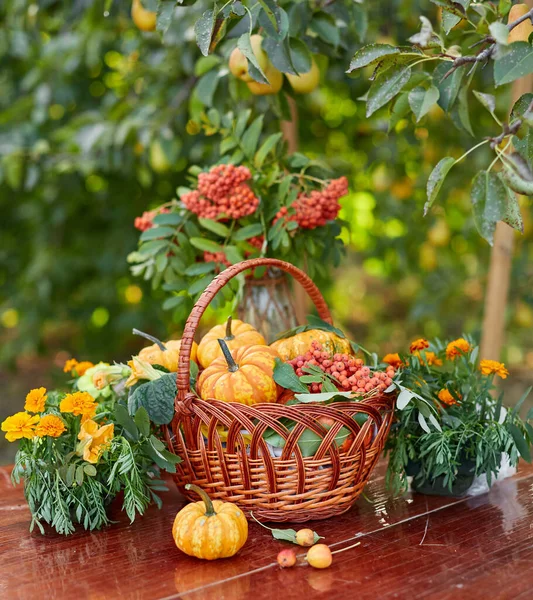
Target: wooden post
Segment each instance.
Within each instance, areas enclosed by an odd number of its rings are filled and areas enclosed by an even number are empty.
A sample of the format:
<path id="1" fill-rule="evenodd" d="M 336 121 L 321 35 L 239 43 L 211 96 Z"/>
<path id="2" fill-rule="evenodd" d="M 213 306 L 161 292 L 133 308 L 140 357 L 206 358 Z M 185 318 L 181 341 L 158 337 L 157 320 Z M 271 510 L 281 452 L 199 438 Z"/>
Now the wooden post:
<path id="1" fill-rule="evenodd" d="M 481 357 L 486 359 L 499 360 L 503 344 L 505 325 L 506 310 L 510 280 L 515 231 L 505 223 L 498 222 L 496 228 L 493 247 L 491 253 L 490 263 L 485 301 L 481 343 Z M 528 75 L 514 82 L 512 88 L 512 105 L 524 94 L 533 90 L 533 75 Z M 529 7 L 533 7 L 533 0 L 524 1 Z"/>
<path id="2" fill-rule="evenodd" d="M 296 104 L 293 98 L 287 97 L 291 115 L 291 121 L 281 121 L 281 128 L 284 138 L 287 142 L 289 154 L 297 151 L 299 146 L 298 125 L 298 112 Z M 295 284 L 294 291 L 294 303 L 297 321 L 303 325 L 308 311 L 309 300 L 308 296 L 300 285 Z"/>

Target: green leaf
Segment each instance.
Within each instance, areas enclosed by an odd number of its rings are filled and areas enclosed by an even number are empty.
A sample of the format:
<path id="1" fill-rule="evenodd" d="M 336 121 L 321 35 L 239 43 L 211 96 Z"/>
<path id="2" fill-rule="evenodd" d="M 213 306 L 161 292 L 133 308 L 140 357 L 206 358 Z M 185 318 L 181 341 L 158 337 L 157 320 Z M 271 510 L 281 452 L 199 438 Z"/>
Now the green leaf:
<path id="1" fill-rule="evenodd" d="M 158 0 L 157 11 L 157 17 L 156 28 L 158 32 L 164 35 L 170 26 L 174 12 L 176 4 L 175 0 Z"/>
<path id="2" fill-rule="evenodd" d="M 79 465 L 76 469 L 75 475 L 75 479 L 78 486 L 82 486 L 84 481 L 84 472 L 83 465 Z"/>
<path id="3" fill-rule="evenodd" d="M 230 232 L 229 228 L 223 224 L 214 220 L 200 217 L 198 220 L 200 226 L 226 239 L 229 236 Z"/>
<path id="4" fill-rule="evenodd" d="M 368 117 L 392 99 L 408 82 L 411 76 L 411 68 L 408 66 L 398 66 L 390 69 L 380 78 L 373 82 L 368 93 L 366 116 Z"/>
<path id="5" fill-rule="evenodd" d="M 533 46 L 527 42 L 515 42 L 509 46 L 509 52 L 500 58 L 494 61 L 494 78 L 496 87 L 513 81 L 533 72 Z"/>
<path id="6" fill-rule="evenodd" d="M 149 437 L 150 433 L 150 421 L 148 413 L 144 407 L 145 406 L 140 406 L 137 410 L 135 414 L 134 419 L 136 425 L 140 433 L 144 437 Z"/>
<path id="7" fill-rule="evenodd" d="M 446 10 L 442 10 L 442 26 L 447 36 L 450 32 L 462 19 L 461 17 L 450 12 Z"/>
<path id="8" fill-rule="evenodd" d="M 333 399 L 337 397 L 344 399 L 353 399 L 355 394 L 352 392 L 342 392 L 338 391 L 333 392 L 321 393 L 306 393 L 296 394 L 295 397 L 298 401 L 302 403 L 319 402 L 326 402 Z M 305 380 L 305 375 L 299 378 L 302 382 L 307 383 Z"/>
<path id="9" fill-rule="evenodd" d="M 214 10 L 210 9 L 203 13 L 201 17 L 196 22 L 194 28 L 197 44 L 202 54 L 206 57 L 209 53 L 210 45 L 215 23 L 216 14 Z"/>
<path id="10" fill-rule="evenodd" d="M 202 275 L 211 272 L 215 271 L 215 262 L 209 262 L 205 263 L 195 263 L 191 265 L 185 270 L 184 274 L 190 276 Z"/>
<path id="11" fill-rule="evenodd" d="M 504 46 L 508 46 L 508 42 L 509 30 L 507 25 L 500 21 L 495 21 L 489 25 L 489 29 L 490 33 L 497 43 Z"/>
<path id="12" fill-rule="evenodd" d="M 295 392 L 307 393 L 308 391 L 307 387 L 300 381 L 292 366 L 287 363 L 282 362 L 280 358 L 275 358 L 275 365 L 273 373 L 273 377 L 277 384 L 284 388 L 288 389 Z"/>
<path id="13" fill-rule="evenodd" d="M 246 240 L 253 237 L 263 234 L 263 226 L 259 223 L 255 223 L 250 225 L 245 226 L 239 229 L 233 234 L 232 239 L 237 242 Z"/>
<path id="14" fill-rule="evenodd" d="M 115 419 L 118 424 L 123 427 L 125 431 L 129 434 L 134 441 L 137 441 L 139 437 L 139 433 L 136 425 L 134 421 L 131 417 L 126 407 L 121 404 L 117 404 L 115 407 L 114 412 Z"/>
<path id="15" fill-rule="evenodd" d="M 164 425 L 170 423 L 174 415 L 174 400 L 177 392 L 176 381 L 176 375 L 173 373 L 163 375 L 163 376 L 157 380 L 148 382 L 139 386 L 128 398 L 128 409 L 131 414 L 135 414 L 141 406 L 145 408 L 151 421 L 156 425 Z"/>
<path id="16" fill-rule="evenodd" d="M 83 470 L 86 475 L 92 477 L 96 476 L 97 472 L 96 468 L 91 464 L 86 464 L 83 466 Z"/>
<path id="17" fill-rule="evenodd" d="M 481 171 L 474 178 L 472 187 L 471 196 L 473 207 L 475 224 L 480 234 L 492 245 L 495 227 L 497 222 L 502 219 L 505 214 L 507 202 L 507 195 L 506 188 L 497 174 L 491 172 Z"/>
<path id="18" fill-rule="evenodd" d="M 439 99 L 439 90 L 433 84 L 429 88 L 417 87 L 414 88 L 409 92 L 408 99 L 411 109 L 415 115 L 417 122 L 428 113 L 431 108 Z"/>
<path id="19" fill-rule="evenodd" d="M 422 413 L 423 412 L 418 412 L 418 421 L 422 429 L 427 433 L 431 433 L 431 431 L 427 423 L 426 419 Z"/>
<path id="20" fill-rule="evenodd" d="M 142 232 L 140 239 L 142 241 L 146 241 L 151 240 L 172 237 L 175 233 L 175 229 L 171 227 L 153 227 Z"/>
<path id="21" fill-rule="evenodd" d="M 496 105 L 496 100 L 493 95 L 480 92 L 473 90 L 473 94 L 478 100 L 490 113 L 493 117 L 497 120 L 495 113 Z"/>
<path id="22" fill-rule="evenodd" d="M 252 161 L 254 155 L 256 151 L 263 124 L 263 115 L 259 115 L 247 129 L 242 137 L 241 146 L 246 156 Z"/>
<path id="23" fill-rule="evenodd" d="M 526 462 L 530 463 L 531 461 L 530 449 L 528 444 L 525 439 L 520 429 L 515 425 L 511 423 L 511 424 L 506 425 L 513 439 L 518 451 L 520 455 Z"/>
<path id="24" fill-rule="evenodd" d="M 170 225 L 175 226 L 180 225 L 183 221 L 183 216 L 178 213 L 160 213 L 154 217 L 152 221 L 154 225 Z"/>
<path id="25" fill-rule="evenodd" d="M 439 98 L 438 103 L 444 111 L 449 112 L 456 101 L 461 85 L 462 80 L 465 73 L 465 65 L 454 70 L 449 76 L 445 77 L 450 68 L 450 62 L 443 62 L 436 67 L 433 73 L 433 81 L 439 90 Z"/>
<path id="26" fill-rule="evenodd" d="M 292 37 L 289 40 L 289 44 L 292 63 L 295 69 L 299 73 L 306 73 L 310 71 L 312 64 L 312 56 L 307 45 L 302 40 Z"/>
<path id="27" fill-rule="evenodd" d="M 518 199 L 515 193 L 506 186 L 507 196 L 507 205 L 504 217 L 501 220 L 518 231 L 524 234 L 524 224 Z"/>
<path id="28" fill-rule="evenodd" d="M 268 155 L 276 146 L 279 141 L 284 135 L 280 132 L 271 135 L 265 140 L 255 155 L 254 160 L 254 164 L 256 168 L 260 169 Z"/>
<path id="29" fill-rule="evenodd" d="M 439 161 L 432 171 L 427 182 L 427 200 L 424 207 L 424 216 L 426 215 L 433 204 L 440 190 L 449 171 L 455 163 L 455 159 L 452 157 L 445 157 Z"/>
<path id="30" fill-rule="evenodd" d="M 345 339 L 346 337 L 343 331 L 331 324 L 325 321 L 319 317 L 315 315 L 307 315 L 306 319 L 310 327 L 311 328 L 318 329 L 330 332 L 335 334 L 341 338 Z"/>
<path id="31" fill-rule="evenodd" d="M 261 67 L 252 49 L 250 38 L 250 33 L 248 32 L 241 35 L 237 43 L 237 46 L 255 69 L 249 69 L 250 75 L 257 81 L 260 83 L 268 83 L 267 77 Z"/>
<path id="32" fill-rule="evenodd" d="M 286 541 L 290 542 L 297 545 L 296 536 L 297 532 L 293 529 L 277 529 L 273 528 L 275 529 L 271 529 L 272 536 L 277 540 Z"/>
<path id="33" fill-rule="evenodd" d="M 316 33 L 323 41 L 336 47 L 340 44 L 340 31 L 336 24 L 335 18 L 329 14 L 322 11 L 314 14 L 310 24 L 310 29 Z"/>
<path id="34" fill-rule="evenodd" d="M 195 88 L 195 96 L 200 102 L 206 106 L 211 107 L 213 104 L 214 95 L 220 80 L 218 69 L 213 69 L 208 72 L 199 79 Z"/>
<path id="35" fill-rule="evenodd" d="M 214 241 L 203 238 L 193 237 L 189 239 L 191 245 L 198 249 L 202 251 L 208 251 L 206 252 L 216 253 L 222 251 L 223 247 L 218 243 Z"/>
<path id="36" fill-rule="evenodd" d="M 209 274 L 196 281 L 191 284 L 188 291 L 191 296 L 194 296 L 199 293 L 204 291 L 205 288 L 210 284 L 214 277 L 214 274 Z"/>
<path id="37" fill-rule="evenodd" d="M 531 392 L 533 388 L 533 386 L 529 386 L 523 394 L 513 409 L 512 409 L 510 417 L 513 418 L 518 415 L 519 412 L 524 402 Z"/>
<path id="38" fill-rule="evenodd" d="M 349 68 L 346 72 L 350 73 L 354 71 L 376 63 L 385 57 L 401 53 L 400 52 L 399 48 L 386 44 L 381 44 L 377 43 L 375 44 L 371 44 L 359 49 L 354 55 L 351 61 Z"/>

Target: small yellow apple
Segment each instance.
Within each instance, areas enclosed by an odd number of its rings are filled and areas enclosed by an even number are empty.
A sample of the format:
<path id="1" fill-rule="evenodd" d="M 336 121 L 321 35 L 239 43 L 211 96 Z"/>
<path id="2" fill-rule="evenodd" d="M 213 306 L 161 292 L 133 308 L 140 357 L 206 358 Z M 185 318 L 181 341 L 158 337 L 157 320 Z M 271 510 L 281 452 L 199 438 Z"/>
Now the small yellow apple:
<path id="1" fill-rule="evenodd" d="M 156 27 L 156 13 L 145 9 L 142 5 L 140 0 L 133 0 L 131 12 L 132 18 L 135 24 L 140 30 L 145 31 L 155 31 Z"/>
<path id="2" fill-rule="evenodd" d="M 311 69 L 307 72 L 299 75 L 295 75 L 287 74 L 287 78 L 295 93 L 300 94 L 307 94 L 312 92 L 318 85 L 320 81 L 320 71 L 314 59 L 312 59 Z"/>
<path id="3" fill-rule="evenodd" d="M 283 74 L 270 63 L 265 70 L 265 74 L 270 84 L 265 84 L 254 81 L 247 82 L 247 85 L 252 94 L 257 95 L 268 95 L 277 94 L 281 89 L 283 82 Z"/>
<path id="4" fill-rule="evenodd" d="M 172 165 L 168 159 L 161 144 L 159 140 L 154 140 L 150 146 L 149 160 L 151 168 L 158 173 L 163 173 L 169 171 Z"/>
<path id="5" fill-rule="evenodd" d="M 235 48 L 230 55 L 228 67 L 231 73 L 237 78 L 248 83 L 254 81 L 248 72 L 248 62 L 245 56 L 239 48 Z M 250 39 L 252 50 L 263 72 L 265 72 L 270 63 L 267 55 L 262 48 L 262 44 L 263 36 L 255 34 L 250 37 Z"/>

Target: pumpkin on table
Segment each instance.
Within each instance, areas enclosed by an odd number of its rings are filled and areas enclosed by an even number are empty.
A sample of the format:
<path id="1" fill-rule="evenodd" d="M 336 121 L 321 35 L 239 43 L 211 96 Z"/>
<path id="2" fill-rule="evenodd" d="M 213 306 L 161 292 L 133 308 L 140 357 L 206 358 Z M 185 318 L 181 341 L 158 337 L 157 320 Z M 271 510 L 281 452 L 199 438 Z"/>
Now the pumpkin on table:
<path id="1" fill-rule="evenodd" d="M 197 384 L 197 391 L 200 397 L 205 400 L 213 399 L 250 405 L 261 403 L 276 402 L 278 394 L 278 387 L 273 377 L 275 361 L 279 356 L 275 350 L 267 346 L 256 345 L 250 346 L 242 346 L 231 352 L 224 340 L 220 339 L 219 342 L 223 356 L 214 360 L 199 376 Z"/>
<path id="2" fill-rule="evenodd" d="M 225 324 L 217 325 L 207 332 L 200 342 L 197 353 L 198 361 L 202 368 L 206 368 L 217 358 L 222 357 L 222 352 L 218 342 L 220 338 L 225 341 L 230 350 L 234 350 L 243 346 L 262 345 L 266 345 L 266 339 L 251 325 L 239 320 L 232 320 L 231 315 Z"/>
<path id="3" fill-rule="evenodd" d="M 327 352 L 332 355 L 337 353 L 342 354 L 353 354 L 349 340 L 329 331 L 318 329 L 310 329 L 289 337 L 280 339 L 270 344 L 270 347 L 275 349 L 278 353 L 283 361 L 291 360 L 298 356 L 303 355 L 311 349 L 311 343 L 316 340 L 322 345 L 323 351 Z"/>
<path id="4" fill-rule="evenodd" d="M 171 372 L 176 372 L 178 367 L 181 344 L 181 340 L 171 340 L 163 342 L 154 337 L 134 329 L 134 333 L 154 342 L 154 344 L 146 347 L 141 350 L 138 355 L 139 359 L 153 365 L 159 365 Z M 191 352 L 191 360 L 196 362 L 198 345 L 193 341 Z"/>
<path id="5" fill-rule="evenodd" d="M 201 501 L 188 504 L 176 515 L 172 529 L 173 537 L 177 547 L 187 555 L 208 560 L 231 557 L 239 551 L 246 541 L 248 536 L 248 523 L 241 509 L 233 503 L 216 500 L 212 501 L 206 492 L 197 486 L 188 483 L 185 488 L 201 495 Z"/>

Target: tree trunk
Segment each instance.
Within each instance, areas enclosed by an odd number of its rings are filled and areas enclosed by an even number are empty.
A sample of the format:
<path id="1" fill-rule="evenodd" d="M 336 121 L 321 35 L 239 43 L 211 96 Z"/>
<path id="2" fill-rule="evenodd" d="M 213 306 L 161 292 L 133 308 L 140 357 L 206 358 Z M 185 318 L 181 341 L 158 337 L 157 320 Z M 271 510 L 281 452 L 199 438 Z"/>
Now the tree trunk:
<path id="1" fill-rule="evenodd" d="M 496 228 L 493 247 L 491 253 L 490 263 L 485 301 L 481 345 L 481 357 L 499 361 L 503 344 L 506 318 L 506 311 L 510 280 L 515 231 L 505 223 L 498 222 Z M 533 75 L 529 75 L 514 82 L 512 88 L 512 106 L 520 96 L 533 90 Z M 528 0 L 524 3 L 533 8 L 533 0 Z"/>

